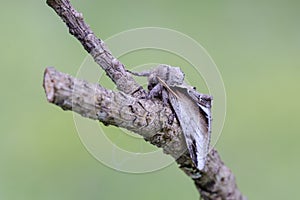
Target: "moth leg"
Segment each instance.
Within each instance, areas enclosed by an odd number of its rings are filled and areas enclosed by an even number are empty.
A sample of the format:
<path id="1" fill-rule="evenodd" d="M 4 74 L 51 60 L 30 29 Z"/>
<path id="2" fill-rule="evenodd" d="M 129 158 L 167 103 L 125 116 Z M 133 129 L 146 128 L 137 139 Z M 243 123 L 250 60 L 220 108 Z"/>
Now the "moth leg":
<path id="1" fill-rule="evenodd" d="M 125 71 L 136 76 L 150 76 L 151 75 L 151 71 L 145 71 L 139 72 L 135 72 L 128 70 Z"/>
<path id="2" fill-rule="evenodd" d="M 149 99 L 151 99 L 155 97 L 158 97 L 161 93 L 163 89 L 163 86 L 161 84 L 157 84 L 149 91 L 148 98 Z"/>
<path id="3" fill-rule="evenodd" d="M 166 89 L 162 89 L 162 97 L 163 105 L 166 106 L 168 105 L 169 97 L 168 93 Z"/>
<path id="4" fill-rule="evenodd" d="M 150 90 L 148 95 L 148 99 L 151 99 L 155 97 L 161 97 L 163 102 L 163 105 L 166 106 L 168 105 L 169 99 L 168 91 L 165 89 L 164 88 L 162 84 L 159 83 L 157 84 Z"/>

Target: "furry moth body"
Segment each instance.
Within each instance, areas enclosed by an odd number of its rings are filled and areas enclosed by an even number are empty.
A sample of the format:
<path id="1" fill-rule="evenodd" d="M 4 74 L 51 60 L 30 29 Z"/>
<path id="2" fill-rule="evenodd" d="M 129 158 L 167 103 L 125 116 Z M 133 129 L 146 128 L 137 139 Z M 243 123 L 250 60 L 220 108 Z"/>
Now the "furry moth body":
<path id="1" fill-rule="evenodd" d="M 211 109 L 212 97 L 208 95 L 199 93 L 193 87 L 189 86 L 184 83 L 184 75 L 179 67 L 173 67 L 166 65 L 159 65 L 158 67 L 152 70 L 139 73 L 133 72 L 129 72 L 135 75 L 142 76 L 148 76 L 148 80 L 150 92 L 150 96 L 158 92 L 162 89 L 161 85 L 166 89 L 168 98 L 171 105 L 174 110 L 183 132 L 188 150 L 191 158 L 195 166 L 200 170 L 204 168 L 209 147 L 211 131 Z"/>

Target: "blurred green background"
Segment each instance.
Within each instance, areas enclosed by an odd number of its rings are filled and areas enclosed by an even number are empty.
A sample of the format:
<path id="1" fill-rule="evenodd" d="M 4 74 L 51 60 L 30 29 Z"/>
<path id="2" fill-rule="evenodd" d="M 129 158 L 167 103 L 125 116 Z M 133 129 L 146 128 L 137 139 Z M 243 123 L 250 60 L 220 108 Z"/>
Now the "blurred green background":
<path id="1" fill-rule="evenodd" d="M 232 0 L 222 1 L 87 1 L 72 1 L 73 5 L 83 14 L 87 22 L 97 35 L 104 39 L 122 31 L 138 27 L 153 26 L 169 28 L 185 33 L 203 45 L 217 64 L 225 84 L 227 95 L 227 116 L 222 135 L 216 146 L 225 162 L 235 174 L 239 188 L 250 199 L 299 199 L 300 159 L 299 131 L 300 51 L 300 1 L 295 0 L 279 1 L 273 0 L 237 1 Z M 179 170 L 175 164 L 155 172 L 137 175 L 118 172 L 105 166 L 92 157 L 81 143 L 75 128 L 71 112 L 65 112 L 51 104 L 47 103 L 42 86 L 43 71 L 46 66 L 55 66 L 58 70 L 74 75 L 87 54 L 76 39 L 70 36 L 65 26 L 55 13 L 42 1 L 26 0 L 28 1 L 1 1 L 0 16 L 1 28 L 0 47 L 1 85 L 0 168 L 0 199 L 6 200 L 29 199 L 60 200 L 73 199 L 198 199 L 198 194 L 191 181 Z M 132 60 L 123 58 L 127 66 L 135 63 L 139 57 L 131 56 Z"/>

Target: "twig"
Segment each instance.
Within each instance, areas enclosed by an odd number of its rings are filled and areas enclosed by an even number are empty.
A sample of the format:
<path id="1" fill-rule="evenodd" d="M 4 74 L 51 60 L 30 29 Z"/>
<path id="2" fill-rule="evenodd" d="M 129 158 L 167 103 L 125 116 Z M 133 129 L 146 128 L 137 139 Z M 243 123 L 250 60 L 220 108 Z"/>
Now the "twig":
<path id="1" fill-rule="evenodd" d="M 97 84 L 92 84 L 85 81 L 74 78 L 66 74 L 59 72 L 52 67 L 49 67 L 45 69 L 43 85 L 48 102 L 55 104 L 65 110 L 71 110 L 85 117 L 103 122 L 106 125 L 112 125 L 125 128 L 144 136 L 147 140 L 152 141 L 161 130 L 166 128 L 168 123 L 168 119 L 172 112 L 170 108 L 163 106 L 160 100 L 149 100 L 133 97 L 122 92 L 115 92 L 104 88 Z M 182 144 L 178 144 L 175 146 L 182 146 Z M 173 126 L 173 128 L 181 128 Z M 159 135 L 165 134 L 164 132 Z"/>
<path id="2" fill-rule="evenodd" d="M 125 128 L 141 135 L 148 141 L 157 146 L 163 148 L 165 153 L 169 154 L 175 158 L 180 167 L 188 176 L 194 180 L 195 185 L 201 196 L 204 200 L 221 199 L 243 200 L 246 199 L 237 188 L 234 176 L 221 160 L 216 150 L 213 150 L 209 153 L 204 171 L 200 172 L 194 167 L 190 158 L 186 151 L 186 147 L 180 126 L 176 119 L 171 124 L 169 119 L 172 114 L 171 108 L 164 106 L 160 100 L 148 100 L 144 99 L 145 92 L 126 71 L 124 65 L 115 58 L 112 55 L 105 45 L 103 41 L 97 38 L 84 21 L 82 15 L 73 8 L 68 0 L 47 0 L 47 4 L 52 7 L 55 11 L 63 20 L 69 28 L 70 33 L 76 37 L 99 65 L 105 70 L 107 74 L 116 84 L 120 92 L 113 92 L 95 84 L 91 84 L 85 81 L 78 80 L 68 75 L 58 72 L 53 68 L 46 68 L 44 76 L 44 87 L 48 101 L 57 105 L 66 110 L 72 110 L 86 117 L 100 121 L 107 125 L 112 125 Z"/>
<path id="3" fill-rule="evenodd" d="M 131 75 L 127 73 L 124 66 L 118 59 L 114 57 L 101 39 L 97 38 L 93 32 L 89 27 L 83 20 L 83 15 L 75 10 L 72 6 L 68 0 L 47 0 L 47 4 L 54 9 L 54 10 L 61 18 L 65 22 L 69 29 L 70 34 L 74 35 L 81 43 L 87 52 L 94 58 L 95 62 L 101 66 L 112 80 L 117 86 L 118 90 L 125 92 L 126 94 L 137 95 L 141 95 L 142 89 L 138 83 L 133 79 Z"/>

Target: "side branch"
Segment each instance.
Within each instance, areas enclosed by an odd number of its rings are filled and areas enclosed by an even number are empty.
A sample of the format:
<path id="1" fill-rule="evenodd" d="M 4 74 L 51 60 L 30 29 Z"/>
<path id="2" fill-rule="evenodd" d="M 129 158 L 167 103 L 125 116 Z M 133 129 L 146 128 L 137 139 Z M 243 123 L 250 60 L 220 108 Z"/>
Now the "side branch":
<path id="1" fill-rule="evenodd" d="M 92 84 L 85 81 L 76 79 L 66 74 L 56 71 L 52 66 L 45 69 L 43 86 L 46 92 L 47 100 L 51 103 L 55 104 L 65 110 L 71 110 L 85 117 L 103 122 L 106 125 L 113 125 L 118 127 L 122 127 L 142 135 L 149 141 L 155 132 L 159 132 L 167 121 L 166 116 L 172 113 L 172 111 L 160 103 L 160 101 L 152 101 L 144 99 L 139 99 L 126 94 L 122 92 L 115 92 L 104 88 L 97 84 Z"/>
<path id="2" fill-rule="evenodd" d="M 244 200 L 246 199 L 237 188 L 234 176 L 221 160 L 216 150 L 213 150 L 209 153 L 204 171 L 200 172 L 194 167 L 190 158 L 186 151 L 186 147 L 179 123 L 175 120 L 169 120 L 172 115 L 172 111 L 170 108 L 163 106 L 162 102 L 158 100 L 149 100 L 133 97 L 122 92 L 115 92 L 106 89 L 97 84 L 92 84 L 82 80 L 77 79 L 57 71 L 53 67 L 48 67 L 45 71 L 43 84 L 47 99 L 51 103 L 55 104 L 65 110 L 71 110 L 78 113 L 82 116 L 100 121 L 107 125 L 112 125 L 125 128 L 143 136 L 145 140 L 159 147 L 162 147 L 165 153 L 170 155 L 175 158 L 180 167 L 189 177 L 193 179 L 196 187 L 203 199 L 208 200 L 222 199 L 231 200 Z"/>
<path id="3" fill-rule="evenodd" d="M 118 59 L 114 57 L 101 39 L 97 38 L 93 32 L 85 22 L 84 22 L 82 13 L 80 13 L 73 8 L 69 0 L 47 0 L 47 4 L 54 9 L 54 10 L 62 19 L 66 24 L 69 29 L 69 32 L 77 38 L 81 43 L 87 52 L 94 58 L 95 62 L 101 66 L 112 80 L 117 86 L 118 90 L 122 91 L 127 94 L 141 95 L 143 91 L 139 84 L 133 79 L 131 75 L 127 73 L 124 66 Z"/>

